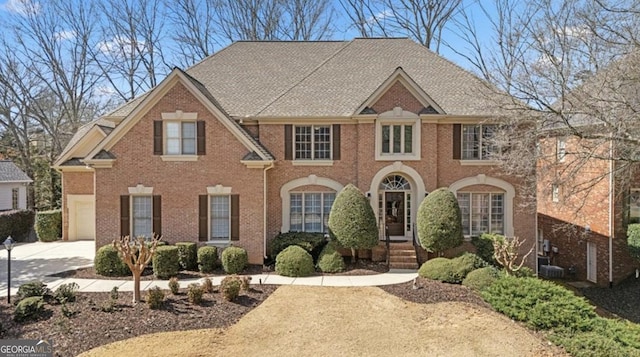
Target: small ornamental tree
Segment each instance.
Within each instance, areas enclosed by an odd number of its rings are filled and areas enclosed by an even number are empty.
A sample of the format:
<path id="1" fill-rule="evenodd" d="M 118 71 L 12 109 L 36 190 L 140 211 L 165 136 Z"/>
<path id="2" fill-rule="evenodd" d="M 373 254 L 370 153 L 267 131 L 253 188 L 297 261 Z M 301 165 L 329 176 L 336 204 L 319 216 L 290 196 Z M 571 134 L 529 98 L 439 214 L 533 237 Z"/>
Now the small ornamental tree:
<path id="1" fill-rule="evenodd" d="M 461 213 L 456 197 L 452 192 L 445 188 L 439 188 L 432 192 L 423 200 L 418 209 L 417 222 L 419 241 L 422 247 L 428 251 L 439 255 L 445 250 L 459 246 L 463 241 Z"/>
<path id="2" fill-rule="evenodd" d="M 124 236 L 114 240 L 113 245 L 118 251 L 122 260 L 126 263 L 132 273 L 134 282 L 134 288 L 133 303 L 135 304 L 141 301 L 140 286 L 141 275 L 148 264 L 152 259 L 157 247 L 158 243 L 161 239 L 161 236 L 154 235 L 150 243 L 145 241 L 145 237 L 139 237 L 133 240 L 128 236 Z"/>
<path id="3" fill-rule="evenodd" d="M 376 223 L 375 215 L 368 200 L 360 190 L 350 183 L 337 195 L 330 212 L 328 225 L 331 236 L 336 239 L 341 246 L 346 248 L 350 248 L 352 253 L 352 262 L 356 261 L 356 249 L 372 249 L 378 242 L 378 231 Z"/>

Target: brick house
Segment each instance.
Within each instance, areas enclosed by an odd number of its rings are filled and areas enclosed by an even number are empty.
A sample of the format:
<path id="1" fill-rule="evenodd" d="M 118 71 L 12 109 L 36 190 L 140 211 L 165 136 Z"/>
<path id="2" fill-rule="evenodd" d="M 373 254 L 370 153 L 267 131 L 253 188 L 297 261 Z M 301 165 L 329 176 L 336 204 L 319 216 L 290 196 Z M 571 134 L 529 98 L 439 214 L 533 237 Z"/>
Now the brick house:
<path id="1" fill-rule="evenodd" d="M 63 202 L 63 239 L 95 238 L 98 247 L 121 235 L 149 235 L 154 231 L 170 242 L 197 241 L 202 244 L 237 245 L 247 249 L 251 263 L 262 264 L 268 241 L 280 232 L 297 231 L 325 232 L 329 211 L 337 193 L 350 182 L 367 194 L 381 226 L 388 225 L 391 236 L 399 238 L 412 237 L 417 208 L 427 193 L 439 187 L 449 187 L 460 199 L 466 236 L 492 231 L 519 236 L 535 243 L 535 215 L 518 211 L 517 181 L 501 174 L 496 163 L 488 157 L 492 149 L 486 142 L 493 128 L 489 120 L 499 114 L 490 110 L 492 103 L 486 85 L 475 76 L 409 39 L 357 39 L 350 41 L 301 42 L 236 42 L 185 71 L 176 68 L 156 87 L 104 117 L 80 128 L 54 166 L 62 172 Z"/>

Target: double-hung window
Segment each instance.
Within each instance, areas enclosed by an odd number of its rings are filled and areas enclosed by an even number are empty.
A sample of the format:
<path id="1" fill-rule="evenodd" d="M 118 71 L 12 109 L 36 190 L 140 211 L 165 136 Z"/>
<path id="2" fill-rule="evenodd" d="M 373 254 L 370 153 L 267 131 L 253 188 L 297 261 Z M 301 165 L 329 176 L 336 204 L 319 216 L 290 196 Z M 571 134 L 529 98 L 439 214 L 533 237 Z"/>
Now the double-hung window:
<path id="1" fill-rule="evenodd" d="M 306 126 L 295 126 L 294 147 L 295 160 L 331 160 L 332 156 L 332 134 L 330 125 L 310 125 Z"/>
<path id="2" fill-rule="evenodd" d="M 414 124 L 382 124 L 381 129 L 381 151 L 383 155 L 396 154 L 413 154 L 413 132 Z"/>
<path id="3" fill-rule="evenodd" d="M 462 216 L 463 235 L 468 236 L 478 236 L 484 233 L 493 233 L 504 234 L 504 216 L 505 206 L 503 193 L 482 193 L 458 192 L 457 196 Z"/>
<path id="4" fill-rule="evenodd" d="M 335 198 L 336 194 L 332 192 L 300 192 L 300 193 L 290 193 L 290 231 L 319 232 L 324 232 L 328 231 L 328 220 L 330 211 Z"/>
<path id="5" fill-rule="evenodd" d="M 229 240 L 231 233 L 231 204 L 229 195 L 212 195 L 210 198 L 210 240 Z"/>
<path id="6" fill-rule="evenodd" d="M 489 125 L 483 124 L 481 125 L 462 125 L 462 145 L 461 156 L 462 160 L 491 160 L 491 155 L 496 152 L 497 146 L 492 143 L 496 127 L 495 125 Z"/>
<path id="7" fill-rule="evenodd" d="M 138 237 L 142 236 L 147 238 L 151 238 L 153 234 L 153 201 L 151 195 L 133 195 L 131 201 L 132 234 L 132 237 Z"/>
<path id="8" fill-rule="evenodd" d="M 197 134 L 195 121 L 167 121 L 165 124 L 165 155 L 196 155 L 196 138 Z"/>
<path id="9" fill-rule="evenodd" d="M 13 188 L 12 191 L 12 209 L 17 210 L 19 207 L 19 189 L 17 188 Z"/>

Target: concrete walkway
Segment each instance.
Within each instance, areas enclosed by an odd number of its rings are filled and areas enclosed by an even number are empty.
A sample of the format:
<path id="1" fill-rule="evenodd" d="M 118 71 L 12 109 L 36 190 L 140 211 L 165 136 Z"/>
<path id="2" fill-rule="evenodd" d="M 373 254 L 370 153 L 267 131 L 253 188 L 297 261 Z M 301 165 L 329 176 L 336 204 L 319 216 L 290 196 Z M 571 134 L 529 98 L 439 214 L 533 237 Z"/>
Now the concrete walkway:
<path id="1" fill-rule="evenodd" d="M 101 292 L 108 291 L 117 286 L 120 291 L 133 291 L 133 280 L 82 279 L 50 277 L 51 274 L 92 266 L 95 254 L 95 246 L 93 241 L 76 241 L 72 242 L 31 243 L 19 244 L 11 251 L 11 295 L 15 295 L 20 285 L 33 280 L 40 280 L 46 283 L 49 288 L 53 290 L 60 285 L 74 282 L 79 285 L 79 291 L 86 292 Z M 417 276 L 416 271 L 399 270 L 381 274 L 356 276 L 318 276 L 299 278 L 284 277 L 274 273 L 252 275 L 251 284 L 300 285 L 349 287 L 350 286 L 376 286 L 396 284 L 410 281 Z M 0 250 L 0 298 L 7 296 L 7 256 L 4 247 Z M 163 289 L 168 289 L 168 280 L 141 281 L 141 289 L 145 290 L 157 286 Z M 185 287 L 191 283 L 201 283 L 203 279 L 180 279 L 181 286 Z M 210 277 L 214 285 L 219 285 L 224 276 Z"/>

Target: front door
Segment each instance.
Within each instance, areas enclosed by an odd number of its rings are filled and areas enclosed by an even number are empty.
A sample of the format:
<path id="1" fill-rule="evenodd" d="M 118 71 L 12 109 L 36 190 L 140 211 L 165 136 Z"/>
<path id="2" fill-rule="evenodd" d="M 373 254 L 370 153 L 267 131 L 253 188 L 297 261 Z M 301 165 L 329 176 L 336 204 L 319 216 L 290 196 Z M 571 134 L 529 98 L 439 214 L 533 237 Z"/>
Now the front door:
<path id="1" fill-rule="evenodd" d="M 587 280 L 597 284 L 597 249 L 595 243 L 587 242 Z"/>
<path id="2" fill-rule="evenodd" d="M 405 192 L 385 192 L 385 223 L 388 228 L 390 236 L 405 236 Z"/>

